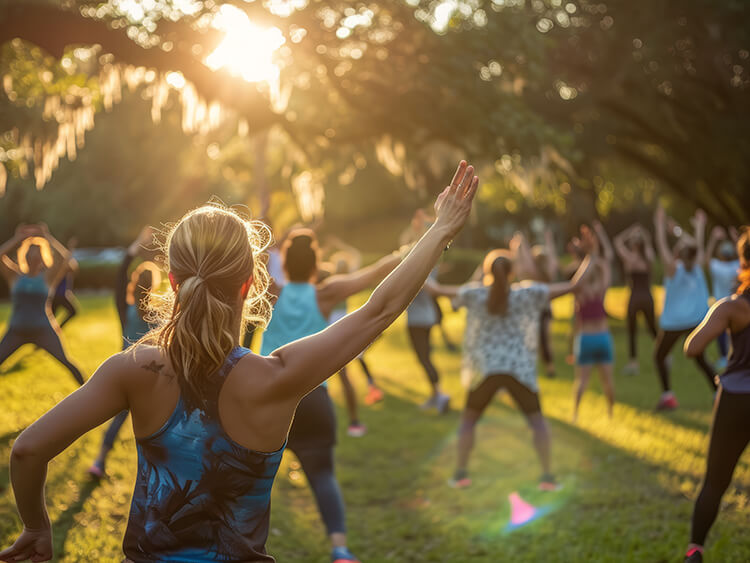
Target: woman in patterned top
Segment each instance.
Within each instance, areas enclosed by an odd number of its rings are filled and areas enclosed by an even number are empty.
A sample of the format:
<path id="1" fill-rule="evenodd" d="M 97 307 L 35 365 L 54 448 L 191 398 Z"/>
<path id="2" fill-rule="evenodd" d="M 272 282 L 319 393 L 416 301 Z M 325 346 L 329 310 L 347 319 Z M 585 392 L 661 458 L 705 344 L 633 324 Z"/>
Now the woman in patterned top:
<path id="1" fill-rule="evenodd" d="M 429 281 L 427 287 L 433 294 L 454 298 L 456 304 L 467 308 L 467 319 L 464 343 L 464 374 L 470 389 L 462 416 L 459 432 L 457 469 L 449 484 L 460 489 L 471 485 L 467 470 L 468 460 L 474 444 L 474 431 L 476 425 L 497 391 L 505 388 L 525 415 L 534 435 L 534 442 L 543 470 L 539 489 L 552 490 L 558 488 L 550 469 L 548 429 L 540 407 L 537 379 L 537 360 L 541 312 L 549 305 L 550 300 L 576 290 L 591 261 L 586 257 L 571 281 L 551 284 L 535 283 L 510 284 L 514 274 L 514 262 L 512 253 L 505 250 L 494 250 L 487 255 L 483 263 L 484 283 L 471 283 L 461 286 L 444 286 Z"/>

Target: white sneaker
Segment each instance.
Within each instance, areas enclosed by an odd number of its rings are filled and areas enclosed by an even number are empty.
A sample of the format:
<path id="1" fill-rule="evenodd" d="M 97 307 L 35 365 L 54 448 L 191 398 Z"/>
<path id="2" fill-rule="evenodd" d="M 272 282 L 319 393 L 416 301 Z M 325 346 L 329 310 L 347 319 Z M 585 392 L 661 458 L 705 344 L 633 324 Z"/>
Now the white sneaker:
<path id="1" fill-rule="evenodd" d="M 440 414 L 445 414 L 450 408 L 450 396 L 446 394 L 440 393 L 436 399 L 436 408 Z"/>

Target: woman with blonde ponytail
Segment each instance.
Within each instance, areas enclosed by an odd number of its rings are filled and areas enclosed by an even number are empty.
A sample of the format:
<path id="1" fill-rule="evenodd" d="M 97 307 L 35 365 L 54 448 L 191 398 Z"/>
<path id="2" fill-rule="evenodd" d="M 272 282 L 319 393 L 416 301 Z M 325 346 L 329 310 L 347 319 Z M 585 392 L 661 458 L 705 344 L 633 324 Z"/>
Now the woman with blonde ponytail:
<path id="1" fill-rule="evenodd" d="M 131 349 L 106 359 L 90 380 L 22 433 L 12 448 L 10 473 L 23 531 L 15 543 L 0 553 L 0 560 L 51 560 L 52 534 L 43 494 L 47 463 L 83 434 L 126 409 L 130 410 L 137 445 L 138 465 L 134 494 L 123 546 L 127 559 L 133 562 L 274 561 L 265 548 L 269 527 L 270 493 L 297 405 L 305 396 L 348 363 L 398 317 L 421 287 L 442 253 L 467 220 L 478 184 L 473 168 L 462 161 L 450 185 L 441 194 L 436 204 L 437 221 L 395 270 L 375 290 L 365 305 L 320 332 L 286 345 L 263 357 L 237 345 L 246 320 L 263 324 L 268 317 L 267 272 L 258 257 L 263 247 L 265 226 L 249 222 L 230 209 L 210 204 L 184 215 L 167 237 L 166 256 L 172 290 L 165 304 L 168 308 L 161 325 Z"/>
<path id="2" fill-rule="evenodd" d="M 455 286 L 446 286 L 430 281 L 425 286 L 433 295 L 451 297 L 456 305 L 467 307 L 466 333 L 464 339 L 464 372 L 467 376 L 469 391 L 459 430 L 457 468 L 449 484 L 454 488 L 464 488 L 472 485 L 467 470 L 469 458 L 474 445 L 474 433 L 476 425 L 497 392 L 502 389 L 507 390 L 525 416 L 534 436 L 534 444 L 543 470 L 539 485 L 540 490 L 554 490 L 558 486 L 550 468 L 549 435 L 539 400 L 537 378 L 537 354 L 541 313 L 549 304 L 550 300 L 576 290 L 589 267 L 590 259 L 586 257 L 571 281 L 551 284 L 533 283 L 510 284 L 517 268 L 515 262 L 523 262 L 523 257 L 509 250 L 492 250 L 483 261 L 484 282 Z M 513 247 L 518 247 L 518 234 L 514 239 Z"/>
<path id="3" fill-rule="evenodd" d="M 685 557 L 685 562 L 698 563 L 703 561 L 703 548 L 706 537 L 717 516 L 722 497 L 729 486 L 737 463 L 750 441 L 750 231 L 746 227 L 737 244 L 737 250 L 740 260 L 740 272 L 738 278 L 738 288 L 734 294 L 719 301 L 712 307 L 701 324 L 688 337 L 685 344 L 685 355 L 695 358 L 703 354 L 707 346 L 728 329 L 731 337 L 732 349 L 727 367 L 718 378 L 720 384 L 716 397 L 708 451 L 705 478 L 696 501 L 692 518 L 691 537 Z"/>

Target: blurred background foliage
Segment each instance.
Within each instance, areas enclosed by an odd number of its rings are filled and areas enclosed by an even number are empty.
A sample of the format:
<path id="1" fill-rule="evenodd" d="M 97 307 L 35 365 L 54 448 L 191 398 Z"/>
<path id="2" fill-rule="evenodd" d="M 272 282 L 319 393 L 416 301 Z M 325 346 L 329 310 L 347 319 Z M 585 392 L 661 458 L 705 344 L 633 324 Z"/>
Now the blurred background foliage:
<path id="1" fill-rule="evenodd" d="M 621 0 L 370 0 L 234 0 L 1 0 L 0 5 L 0 71 L 4 77 L 0 98 L 0 177 L 7 179 L 0 203 L 0 237 L 9 237 L 18 222 L 46 221 L 61 239 L 76 234 L 83 246 L 123 245 L 144 225 L 172 220 L 215 195 L 227 203 L 248 205 L 254 216 L 268 218 L 278 233 L 298 222 L 312 223 L 372 252 L 392 249 L 415 208 L 428 205 L 447 181 L 458 158 L 467 158 L 478 164 L 483 183 L 473 223 L 460 241 L 465 247 L 484 248 L 502 242 L 519 226 L 537 233 L 552 223 L 561 237 L 571 235 L 582 222 L 601 217 L 612 234 L 637 219 L 648 224 L 657 198 L 681 221 L 702 206 L 716 223 L 736 224 L 750 220 L 750 119 L 748 99 L 750 21 L 748 3 L 738 0 L 655 0 L 641 7 Z M 244 80 L 231 65 L 211 69 L 205 61 L 225 39 L 216 14 L 251 21 L 261 42 L 260 29 L 277 28 L 284 44 L 273 53 L 277 74 L 261 81 Z"/>

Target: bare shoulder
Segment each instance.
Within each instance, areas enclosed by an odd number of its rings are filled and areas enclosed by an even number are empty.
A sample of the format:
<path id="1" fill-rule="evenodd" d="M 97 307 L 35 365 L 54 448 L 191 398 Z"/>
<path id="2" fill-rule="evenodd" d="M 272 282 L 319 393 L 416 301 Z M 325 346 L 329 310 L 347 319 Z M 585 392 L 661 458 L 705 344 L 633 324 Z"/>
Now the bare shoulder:
<path id="1" fill-rule="evenodd" d="M 232 392 L 237 394 L 240 398 L 251 402 L 272 400 L 276 396 L 281 395 L 281 389 L 283 378 L 283 357 L 274 353 L 268 356 L 263 356 L 250 352 L 240 359 L 235 367 L 228 383 L 232 388 Z"/>

